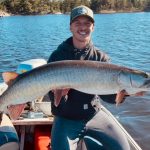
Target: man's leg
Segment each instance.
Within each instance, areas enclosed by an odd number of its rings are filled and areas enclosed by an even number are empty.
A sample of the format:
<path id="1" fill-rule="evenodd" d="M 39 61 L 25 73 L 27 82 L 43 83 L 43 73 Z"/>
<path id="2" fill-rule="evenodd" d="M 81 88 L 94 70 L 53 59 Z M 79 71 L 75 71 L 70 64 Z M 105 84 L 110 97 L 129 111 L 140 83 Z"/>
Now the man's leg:
<path id="1" fill-rule="evenodd" d="M 79 141 L 79 135 L 84 127 L 85 126 L 85 122 L 81 121 L 71 120 L 59 117 L 55 117 L 52 129 L 52 142 L 51 144 L 52 150 L 76 150 L 77 146 L 77 142 Z"/>
<path id="2" fill-rule="evenodd" d="M 102 109 L 86 124 L 87 132 L 88 135 L 92 135 L 93 137 L 95 136 L 100 142 L 103 146 L 105 149 L 105 147 L 109 150 L 109 149 L 112 150 L 130 150 L 130 147 L 126 137 L 122 130 L 118 127 L 116 123 L 109 114 L 108 114 Z"/>

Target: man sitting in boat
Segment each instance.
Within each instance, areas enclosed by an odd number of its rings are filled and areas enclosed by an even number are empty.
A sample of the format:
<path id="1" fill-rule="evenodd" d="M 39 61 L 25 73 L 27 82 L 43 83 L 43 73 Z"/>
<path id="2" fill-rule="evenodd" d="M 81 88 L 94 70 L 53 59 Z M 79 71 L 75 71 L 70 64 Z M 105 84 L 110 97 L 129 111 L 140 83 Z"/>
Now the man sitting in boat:
<path id="1" fill-rule="evenodd" d="M 92 95 L 83 93 L 73 89 L 69 89 L 68 91 L 57 91 L 50 92 L 50 98 L 52 101 L 52 112 L 54 116 L 54 121 L 52 129 L 52 141 L 51 146 L 52 150 L 63 150 L 61 149 L 70 150 L 75 150 L 79 145 L 79 140 L 85 133 L 89 133 L 89 135 L 96 134 L 99 136 L 98 147 L 99 150 L 103 149 L 112 150 L 129 150 L 130 148 L 129 144 L 122 130 L 117 127 L 113 119 L 109 117 L 110 116 L 103 111 L 101 109 L 100 99 L 99 96 Z M 91 35 L 94 30 L 94 21 L 93 14 L 92 10 L 85 6 L 80 6 L 75 8 L 71 11 L 70 20 L 70 29 L 72 36 L 58 46 L 57 50 L 52 53 L 48 61 L 48 63 L 56 61 L 65 60 L 91 60 L 105 62 L 109 62 L 109 57 L 103 52 L 94 46 L 91 39 Z M 115 103 L 115 95 L 110 95 L 106 96 L 101 96 L 102 99 L 111 103 Z M 63 96 L 60 102 L 54 102 L 54 97 L 61 93 Z"/>

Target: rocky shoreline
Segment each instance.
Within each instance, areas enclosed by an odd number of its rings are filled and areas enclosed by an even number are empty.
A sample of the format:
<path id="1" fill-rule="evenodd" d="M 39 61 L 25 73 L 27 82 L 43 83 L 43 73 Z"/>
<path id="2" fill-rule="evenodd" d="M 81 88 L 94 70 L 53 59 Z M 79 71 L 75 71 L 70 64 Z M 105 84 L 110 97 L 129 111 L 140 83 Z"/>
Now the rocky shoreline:
<path id="1" fill-rule="evenodd" d="M 142 10 L 121 10 L 117 11 L 113 10 L 102 10 L 98 13 L 101 14 L 108 14 L 121 13 L 131 13 L 138 12 L 142 12 Z M 15 14 L 11 14 L 4 11 L 0 10 L 0 17 L 5 17 L 14 15 Z M 58 12 L 54 13 L 52 14 L 62 14 L 64 13 Z M 69 13 L 71 12 L 68 13 L 68 12 L 64 14 L 71 14 Z M 38 14 L 36 14 L 36 15 L 40 15 Z M 22 15 L 21 13 L 20 15 Z M 29 13 L 28 15 L 30 15 Z M 34 15 L 35 15 L 35 14 L 34 14 Z"/>
<path id="2" fill-rule="evenodd" d="M 5 17 L 10 16 L 10 14 L 6 12 L 0 10 L 0 17 Z"/>
<path id="3" fill-rule="evenodd" d="M 121 13 L 132 13 L 139 12 L 143 12 L 143 10 L 138 10 L 134 9 L 130 10 L 132 9 L 128 10 L 117 10 L 119 11 L 113 10 L 102 10 L 101 9 L 100 14 L 108 14 Z"/>

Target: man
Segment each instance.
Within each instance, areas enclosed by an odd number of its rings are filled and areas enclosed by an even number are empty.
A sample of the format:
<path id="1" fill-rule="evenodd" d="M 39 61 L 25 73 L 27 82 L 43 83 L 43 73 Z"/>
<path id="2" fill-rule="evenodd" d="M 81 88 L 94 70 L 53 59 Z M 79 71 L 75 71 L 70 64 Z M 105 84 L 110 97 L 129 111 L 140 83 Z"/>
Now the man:
<path id="1" fill-rule="evenodd" d="M 50 98 L 52 101 L 52 112 L 54 115 L 54 122 L 52 130 L 52 142 L 51 144 L 52 150 L 76 150 L 78 143 L 79 139 L 86 133 L 87 128 L 91 126 L 92 119 L 96 117 L 97 123 L 94 123 L 94 128 L 98 128 L 102 132 L 101 136 L 106 137 L 100 141 L 100 147 L 97 149 L 102 149 L 113 150 L 130 150 L 129 145 L 125 136 L 122 132 L 115 127 L 115 123 L 109 118 L 105 112 L 101 111 L 100 101 L 98 96 L 87 94 L 71 89 L 70 89 L 68 93 L 63 92 L 65 96 L 62 98 L 59 105 L 54 103 L 54 92 L 56 96 L 57 91 L 50 92 Z M 106 54 L 94 46 L 91 40 L 91 35 L 94 30 L 94 21 L 93 14 L 92 10 L 85 6 L 78 6 L 71 11 L 70 22 L 70 30 L 72 33 L 72 37 L 69 38 L 61 44 L 58 47 L 51 55 L 48 61 L 49 62 L 64 60 L 92 60 L 97 61 L 108 62 L 109 58 Z M 115 103 L 115 95 L 110 95 L 106 96 L 101 96 L 102 99 L 111 103 Z M 95 132 L 99 134 L 101 132 Z"/>

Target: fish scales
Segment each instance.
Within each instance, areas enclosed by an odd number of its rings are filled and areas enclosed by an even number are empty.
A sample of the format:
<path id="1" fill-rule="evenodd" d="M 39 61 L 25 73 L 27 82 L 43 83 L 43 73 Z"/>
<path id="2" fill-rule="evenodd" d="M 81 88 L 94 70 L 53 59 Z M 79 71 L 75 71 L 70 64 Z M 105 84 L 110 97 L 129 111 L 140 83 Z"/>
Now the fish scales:
<path id="1" fill-rule="evenodd" d="M 0 111 L 6 106 L 12 104 L 24 103 L 30 101 L 32 101 L 40 97 L 45 95 L 48 91 L 56 89 L 63 89 L 72 88 L 86 93 L 93 94 L 113 94 L 118 92 L 124 89 L 131 93 L 141 91 L 141 90 L 146 91 L 150 91 L 150 80 L 147 74 L 143 72 L 128 68 L 111 64 L 94 61 L 69 60 L 64 61 L 60 61 L 47 64 L 39 67 L 20 75 L 17 78 L 0 97 L 0 103 L 3 105 L 0 105 Z"/>

